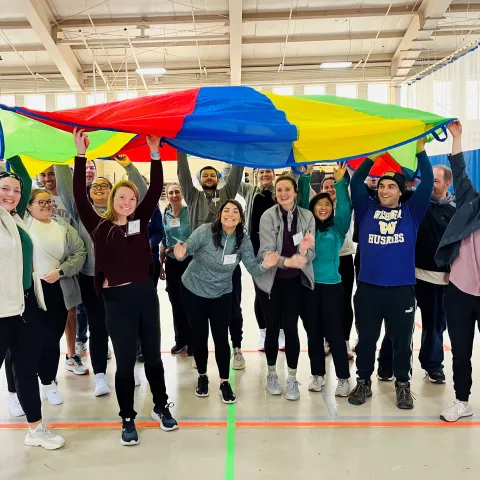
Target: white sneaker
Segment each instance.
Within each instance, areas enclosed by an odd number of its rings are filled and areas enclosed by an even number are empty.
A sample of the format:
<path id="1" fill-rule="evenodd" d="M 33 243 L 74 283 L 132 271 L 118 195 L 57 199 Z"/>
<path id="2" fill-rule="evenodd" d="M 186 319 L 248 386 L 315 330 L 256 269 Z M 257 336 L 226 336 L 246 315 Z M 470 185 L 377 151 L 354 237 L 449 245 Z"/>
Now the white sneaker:
<path id="1" fill-rule="evenodd" d="M 57 390 L 57 386 L 56 384 L 53 380 L 50 385 L 42 385 L 42 397 L 47 399 L 49 404 L 54 405 L 59 405 L 63 404 L 64 400 L 60 393 Z"/>
<path id="2" fill-rule="evenodd" d="M 315 376 L 311 376 L 312 380 L 309 385 L 308 390 L 312 392 L 320 392 L 322 388 L 325 384 L 326 383 L 325 378 L 324 376 L 320 376 L 314 375 Z"/>
<path id="3" fill-rule="evenodd" d="M 354 358 L 354 354 L 349 341 L 346 341 L 346 343 L 347 355 L 349 360 L 353 360 Z"/>
<path id="4" fill-rule="evenodd" d="M 106 374 L 104 373 L 99 373 L 95 375 L 95 389 L 94 396 L 97 397 L 107 395 L 111 393 L 110 387 L 108 386 Z"/>
<path id="5" fill-rule="evenodd" d="M 76 354 L 80 359 L 83 355 L 84 357 L 87 353 L 86 347 L 84 342 L 76 342 L 75 351 Z"/>
<path id="6" fill-rule="evenodd" d="M 70 358 L 66 358 L 65 363 L 65 368 L 70 371 L 77 375 L 81 375 L 88 374 L 89 370 L 87 366 L 83 365 L 81 361 L 79 356 L 76 355 Z"/>
<path id="7" fill-rule="evenodd" d="M 324 352 L 325 356 L 331 355 L 330 354 L 331 352 L 329 344 L 325 339 L 324 341 Z"/>
<path id="8" fill-rule="evenodd" d="M 285 349 L 285 337 L 284 330 L 280 328 L 278 340 L 279 348 L 280 351 L 284 351 Z"/>
<path id="9" fill-rule="evenodd" d="M 65 439 L 49 430 L 46 424 L 40 423 L 37 428 L 32 431 L 29 427 L 25 440 L 25 445 L 30 446 L 40 446 L 48 450 L 54 450 L 63 447 L 65 443 Z"/>
<path id="10" fill-rule="evenodd" d="M 260 334 L 258 345 L 258 351 L 263 352 L 265 351 L 265 347 L 264 349 L 265 343 L 266 333 L 266 329 L 261 329 L 259 330 Z"/>
<path id="11" fill-rule="evenodd" d="M 285 392 L 285 399 L 292 401 L 296 401 L 300 399 L 300 395 L 299 386 L 300 384 L 296 378 L 292 377 L 287 377 Z"/>
<path id="12" fill-rule="evenodd" d="M 340 397 L 345 397 L 349 396 L 350 391 L 351 391 L 348 379 L 338 379 L 338 382 L 337 387 L 335 392 L 335 396 Z"/>
<path id="13" fill-rule="evenodd" d="M 110 360 L 112 357 L 112 351 L 108 345 L 107 356 L 107 360 Z"/>
<path id="14" fill-rule="evenodd" d="M 441 413 L 440 418 L 441 419 L 447 422 L 455 422 L 463 417 L 473 416 L 473 412 L 471 406 L 462 402 L 458 400 L 454 400 L 454 401 L 450 403 L 446 409 Z"/>
<path id="15" fill-rule="evenodd" d="M 134 371 L 135 387 L 139 387 L 141 384 L 141 379 L 139 375 L 138 375 L 136 371 Z"/>
<path id="16" fill-rule="evenodd" d="M 7 396 L 8 407 L 9 411 L 12 416 L 19 417 L 24 416 L 25 414 L 21 405 L 18 398 L 17 393 L 9 393 L 8 398 Z"/>
<path id="17" fill-rule="evenodd" d="M 275 373 L 268 373 L 267 376 L 267 390 L 269 394 L 274 395 L 281 395 L 282 393 L 282 389 L 279 383 L 278 375 Z"/>
<path id="18" fill-rule="evenodd" d="M 197 369 L 197 365 L 194 356 L 192 359 L 192 368 Z"/>

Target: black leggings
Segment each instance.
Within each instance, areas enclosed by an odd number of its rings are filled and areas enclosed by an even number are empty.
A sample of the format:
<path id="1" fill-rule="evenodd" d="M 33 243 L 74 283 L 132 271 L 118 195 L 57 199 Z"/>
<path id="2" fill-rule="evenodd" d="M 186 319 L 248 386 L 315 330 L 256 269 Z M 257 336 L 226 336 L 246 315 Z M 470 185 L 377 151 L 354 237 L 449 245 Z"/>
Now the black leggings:
<path id="1" fill-rule="evenodd" d="M 83 306 L 86 313 L 90 332 L 89 347 L 92 366 L 94 374 L 102 373 L 106 373 L 108 352 L 108 334 L 106 324 L 106 315 L 103 297 L 96 292 L 94 284 L 94 277 L 85 275 L 80 273 L 78 278 L 81 292 Z"/>
<path id="2" fill-rule="evenodd" d="M 225 379 L 229 379 L 230 349 L 228 338 L 229 317 L 231 310 L 232 293 L 226 294 L 218 298 L 207 298 L 201 297 L 193 293 L 182 284 L 181 294 L 186 313 L 189 320 L 193 336 L 193 340 L 194 356 L 199 374 L 203 374 L 207 373 L 208 351 L 209 321 L 215 346 L 215 355 L 220 378 Z"/>
<path id="3" fill-rule="evenodd" d="M 172 311 L 176 345 L 188 345 L 191 351 L 193 347 L 193 342 L 190 325 L 185 311 L 181 296 L 181 277 L 190 263 L 192 256 L 183 261 L 179 261 L 168 256 L 165 263 L 166 288 L 172 308 Z"/>
<path id="4" fill-rule="evenodd" d="M 41 344 L 38 339 L 42 329 L 41 320 L 42 311 L 38 308 L 37 302 L 32 287 L 25 295 L 25 310 L 22 316 L 5 317 L 0 319 L 0 369 L 6 356 L 7 350 L 10 350 L 16 389 L 20 403 L 25 413 L 28 422 L 33 423 L 42 420 L 41 407 L 41 402 L 37 374 L 38 364 L 41 352 Z"/>
<path id="5" fill-rule="evenodd" d="M 231 298 L 230 335 L 233 348 L 241 348 L 241 345 L 243 337 L 243 318 L 241 306 L 242 288 L 242 276 L 240 264 L 239 263 L 233 271 L 232 280 L 232 286 L 233 288 Z"/>
<path id="6" fill-rule="evenodd" d="M 145 372 L 153 397 L 153 402 L 156 407 L 163 408 L 167 403 L 168 398 L 166 390 L 164 370 L 160 352 L 160 326 L 158 297 L 152 281 L 144 283 L 135 283 L 116 287 L 104 288 L 102 293 L 106 310 L 106 323 L 114 348 L 117 365 L 115 380 L 116 395 L 120 409 L 119 415 L 124 419 L 129 418 L 133 419 L 137 416 L 134 407 L 134 394 L 135 388 L 134 373 L 137 351 L 137 338 L 140 338 L 141 347 L 145 360 Z"/>
<path id="7" fill-rule="evenodd" d="M 344 310 L 343 318 L 344 328 L 343 327 L 344 334 L 344 340 L 349 341 L 354 318 L 352 302 L 352 296 L 355 277 L 353 255 L 347 255 L 343 256 L 340 256 L 339 271 L 343 288 L 344 302 L 343 300 Z"/>
<path id="8" fill-rule="evenodd" d="M 301 276 L 288 279 L 275 279 L 270 294 L 264 292 L 259 290 L 260 299 L 266 319 L 266 328 L 265 351 L 268 365 L 272 366 L 276 364 L 278 353 L 278 339 L 280 327 L 280 321 L 283 320 L 283 327 L 285 335 L 285 353 L 288 367 L 292 369 L 297 368 L 300 351 L 300 345 L 298 333 L 298 320 L 301 308 L 301 304 L 304 300 L 307 293 L 308 288 L 301 284 Z"/>
<path id="9" fill-rule="evenodd" d="M 350 377 L 348 356 L 344 336 L 344 323 L 343 319 L 344 311 L 344 296 L 342 283 L 334 284 L 320 284 L 316 283 L 314 291 L 308 291 L 308 300 L 302 302 L 302 317 L 308 340 L 308 350 L 312 375 L 325 376 L 325 357 L 323 345 L 324 337 L 329 342 L 335 367 L 337 378 L 346 380 Z"/>

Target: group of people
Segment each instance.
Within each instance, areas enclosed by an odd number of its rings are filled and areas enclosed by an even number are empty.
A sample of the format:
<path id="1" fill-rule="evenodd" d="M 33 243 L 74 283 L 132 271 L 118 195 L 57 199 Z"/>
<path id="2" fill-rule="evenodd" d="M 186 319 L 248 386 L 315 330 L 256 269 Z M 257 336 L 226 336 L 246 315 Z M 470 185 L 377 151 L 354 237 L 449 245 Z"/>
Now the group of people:
<path id="1" fill-rule="evenodd" d="M 241 261 L 255 281 L 255 312 L 259 329 L 259 350 L 266 352 L 266 392 L 294 401 L 300 398 L 297 368 L 300 352 L 298 321 L 300 317 L 307 333 L 311 375 L 308 391 L 320 392 L 325 384 L 325 357 L 331 352 L 338 382 L 335 394 L 353 405 L 363 405 L 372 394 L 371 379 L 375 369 L 375 353 L 383 321 L 386 331 L 379 357 L 378 379 L 395 382 L 397 408 L 410 409 L 414 406 L 410 385 L 412 370 L 412 342 L 417 302 L 422 314 L 422 339 L 419 360 L 431 383 L 443 384 L 443 334 L 448 325 L 452 348 L 456 398 L 440 415 L 446 422 L 472 415 L 469 400 L 474 327 L 480 313 L 480 197 L 466 174 L 461 145 L 462 126 L 457 120 L 448 127 L 453 139 L 451 167 L 432 167 L 424 150 L 425 138 L 417 141 L 417 156 L 421 182 L 415 190 L 400 173 L 387 172 L 379 179 L 368 177 L 377 155 L 371 155 L 352 175 L 344 163 L 322 182 L 320 194 L 311 190 L 311 166 L 300 175 L 282 174 L 276 178 L 272 169 L 258 168 L 255 183 L 242 183 L 243 167 L 233 166 L 219 189 L 222 173 L 207 165 L 196 174 L 201 190 L 194 185 L 186 155 L 178 152 L 178 181 L 165 186 L 168 204 L 162 216 L 158 204 L 164 186 L 159 137 L 147 136 L 151 158 L 150 185 L 125 156 L 117 158 L 130 177 L 113 185 L 105 178 L 97 176 L 95 163 L 85 159 L 90 139 L 83 130 L 73 130 L 77 153 L 73 174 L 68 166 L 53 166 L 40 175 L 45 189 L 31 191 L 31 180 L 19 157 L 8 159 L 13 171 L 0 172 L 0 272 L 10 280 L 0 292 L 0 363 L 6 358 L 10 411 L 15 415 L 25 415 L 30 426 L 24 443 L 54 449 L 64 446 L 64 438 L 48 429 L 41 416 L 41 394 L 53 406 L 64 402 L 56 382 L 60 339 L 65 331 L 67 342 L 66 368 L 77 374 L 88 373 L 82 362 L 88 323 L 91 363 L 95 378 L 95 397 L 111 393 L 106 374 L 110 337 L 116 357 L 115 389 L 122 421 L 121 444 L 139 444 L 134 411 L 135 363 L 141 357 L 153 398 L 152 417 L 164 431 L 177 430 L 178 424 L 171 414 L 160 350 L 160 309 L 156 290 L 158 279 L 165 280 L 173 315 L 175 338 L 172 354 L 188 353 L 199 373 L 194 395 L 208 397 L 210 380 L 207 374 L 209 328 L 212 334 L 219 377 L 218 395 L 225 404 L 236 403 L 236 395 L 228 381 L 232 344 L 234 369 L 244 369 Z M 354 317 L 359 340 L 355 348 L 357 375 L 355 386 L 350 379 L 350 361 L 354 356 L 349 341 Z M 285 351 L 288 373 L 285 385 L 280 384 L 276 366 L 279 349 Z M 69 318 L 78 318 L 77 343 Z M 245 211 L 235 197 L 239 193 L 245 200 Z M 352 308 L 352 293 L 356 277 L 357 285 Z M 448 191 L 453 181 L 455 200 Z"/>

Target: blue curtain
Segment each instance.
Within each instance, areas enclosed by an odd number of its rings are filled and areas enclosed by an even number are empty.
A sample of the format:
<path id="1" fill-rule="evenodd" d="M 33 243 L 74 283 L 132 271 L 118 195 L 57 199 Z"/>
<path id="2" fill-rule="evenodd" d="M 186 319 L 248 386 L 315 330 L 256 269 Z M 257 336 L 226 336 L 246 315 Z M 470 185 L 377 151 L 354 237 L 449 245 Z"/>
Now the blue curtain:
<path id="1" fill-rule="evenodd" d="M 473 150 L 471 151 L 465 151 L 464 154 L 466 165 L 466 170 L 472 182 L 478 191 L 480 191 L 480 150 Z M 432 166 L 441 165 L 450 166 L 447 155 L 438 155 L 429 157 L 432 164 Z M 451 190 L 453 191 L 453 186 Z"/>

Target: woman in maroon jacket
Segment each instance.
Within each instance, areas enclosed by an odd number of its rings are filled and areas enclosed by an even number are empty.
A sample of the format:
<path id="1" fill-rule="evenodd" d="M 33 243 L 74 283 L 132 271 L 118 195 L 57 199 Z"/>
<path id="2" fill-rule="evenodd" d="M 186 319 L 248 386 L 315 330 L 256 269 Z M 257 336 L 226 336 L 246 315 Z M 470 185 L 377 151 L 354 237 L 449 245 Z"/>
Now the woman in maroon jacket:
<path id="1" fill-rule="evenodd" d="M 145 373 L 153 395 L 154 408 L 151 417 L 159 422 L 162 430 L 170 431 L 178 428 L 178 424 L 170 413 L 166 390 L 163 365 L 160 354 L 160 330 L 158 297 L 149 275 L 149 267 L 152 261 L 148 232 L 148 223 L 158 203 L 163 187 L 163 169 L 159 152 L 160 137 L 148 136 L 147 140 L 151 153 L 151 185 L 142 202 L 138 205 L 138 190 L 132 182 L 122 181 L 115 185 L 109 198 L 107 211 L 101 217 L 94 209 L 87 196 L 85 174 L 86 159 L 85 154 L 90 142 L 84 131 L 75 129 L 74 136 L 78 154 L 75 158 L 75 167 L 73 181 L 73 193 L 80 218 L 92 238 L 95 252 L 95 285 L 97 292 L 102 293 L 106 310 L 106 325 L 114 347 L 117 365 L 115 387 L 123 423 L 121 445 L 136 445 L 139 440 L 134 421 L 136 414 L 134 407 L 134 366 L 136 361 L 137 341 L 139 337 L 145 361 Z"/>

